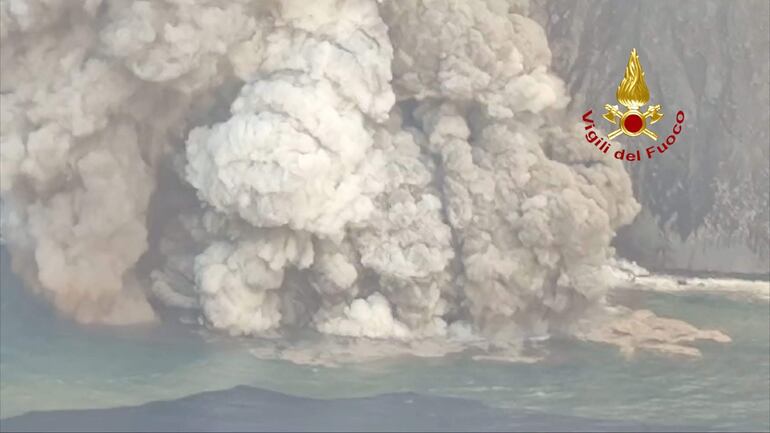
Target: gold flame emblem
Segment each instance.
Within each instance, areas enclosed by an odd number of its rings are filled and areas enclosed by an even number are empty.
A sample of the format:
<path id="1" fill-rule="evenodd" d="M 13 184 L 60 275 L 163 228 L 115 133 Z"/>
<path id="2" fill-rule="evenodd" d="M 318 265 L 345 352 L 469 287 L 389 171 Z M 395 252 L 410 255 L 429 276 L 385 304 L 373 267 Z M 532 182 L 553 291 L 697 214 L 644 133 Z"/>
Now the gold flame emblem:
<path id="1" fill-rule="evenodd" d="M 643 134 L 654 140 L 658 138 L 657 134 L 647 128 L 648 120 L 650 125 L 655 123 L 663 118 L 660 105 L 650 106 L 643 114 L 640 110 L 650 99 L 649 90 L 645 81 L 645 74 L 642 67 L 635 47 L 631 52 L 623 78 L 617 89 L 616 96 L 617 101 L 628 109 L 626 112 L 620 112 L 618 105 L 612 106 L 608 104 L 603 107 L 608 111 L 602 116 L 608 121 L 618 126 L 618 129 L 608 134 L 608 138 L 612 139 L 622 134 L 633 137 Z"/>

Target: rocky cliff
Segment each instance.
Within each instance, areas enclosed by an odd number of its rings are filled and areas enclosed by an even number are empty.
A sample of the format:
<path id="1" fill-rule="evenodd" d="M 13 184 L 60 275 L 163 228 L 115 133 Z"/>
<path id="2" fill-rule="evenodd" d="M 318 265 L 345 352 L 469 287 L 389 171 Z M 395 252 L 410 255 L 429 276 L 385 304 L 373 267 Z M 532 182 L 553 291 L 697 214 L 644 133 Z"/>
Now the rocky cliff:
<path id="1" fill-rule="evenodd" d="M 546 28 L 553 57 L 553 68 L 567 83 L 572 99 L 570 107 L 577 119 L 588 107 L 598 111 L 606 103 L 615 104 L 615 91 L 632 47 L 638 49 L 652 97 L 651 103 L 662 104 L 665 116 L 657 132 L 664 138 L 678 109 L 686 112 L 686 129 L 669 152 L 652 160 L 626 164 L 634 179 L 634 193 L 644 208 L 633 224 L 620 232 L 615 242 L 619 253 L 652 268 L 674 270 L 755 273 L 770 273 L 770 233 L 768 208 L 770 159 L 770 80 L 769 1 L 680 1 L 618 2 L 614 1 L 532 2 L 531 12 Z"/>

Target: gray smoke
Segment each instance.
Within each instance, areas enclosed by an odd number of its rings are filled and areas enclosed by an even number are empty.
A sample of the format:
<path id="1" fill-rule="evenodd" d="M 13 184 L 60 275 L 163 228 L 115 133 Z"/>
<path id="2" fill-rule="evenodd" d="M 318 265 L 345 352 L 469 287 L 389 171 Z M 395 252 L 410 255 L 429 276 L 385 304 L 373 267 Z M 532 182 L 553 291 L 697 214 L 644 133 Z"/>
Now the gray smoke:
<path id="1" fill-rule="evenodd" d="M 16 269 L 30 285 L 79 322 L 128 323 L 152 320 L 164 305 L 193 309 L 207 325 L 238 335 L 269 335 L 296 328 L 308 328 L 332 335 L 407 340 L 472 332 L 504 340 L 569 331 L 581 320 L 602 308 L 612 279 L 608 264 L 615 229 L 630 222 L 639 210 L 624 167 L 581 142 L 579 126 L 563 112 L 568 101 L 562 81 L 549 71 L 551 56 L 543 29 L 528 17 L 527 2 L 498 0 L 390 1 L 356 0 L 286 1 L 1 1 L 2 34 L 2 232 Z"/>

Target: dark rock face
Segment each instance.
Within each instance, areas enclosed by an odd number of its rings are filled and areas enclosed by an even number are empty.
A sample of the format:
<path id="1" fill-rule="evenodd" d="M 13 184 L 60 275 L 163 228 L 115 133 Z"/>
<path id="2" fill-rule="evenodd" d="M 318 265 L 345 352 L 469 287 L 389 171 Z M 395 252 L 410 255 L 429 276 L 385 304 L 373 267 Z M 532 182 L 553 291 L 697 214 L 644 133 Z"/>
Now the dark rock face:
<path id="1" fill-rule="evenodd" d="M 678 109 L 686 113 L 684 132 L 666 153 L 651 160 L 626 164 L 634 180 L 635 195 L 644 208 L 633 224 L 620 232 L 615 242 L 619 253 L 651 268 L 744 273 L 770 273 L 770 58 L 770 3 L 764 0 L 736 2 L 716 0 L 625 2 L 583 0 L 574 2 L 552 1 L 532 2 L 532 14 L 546 27 L 553 56 L 553 67 L 566 81 L 573 99 L 570 107 L 577 119 L 589 108 L 601 113 L 604 103 L 615 104 L 615 90 L 622 76 L 631 49 L 637 47 L 651 95 L 651 104 L 662 104 L 665 117 L 652 128 L 659 134 L 658 145 L 669 133 Z M 632 141 L 619 138 L 614 140 L 628 149 L 644 148 L 653 144 L 651 140 L 641 137 Z"/>

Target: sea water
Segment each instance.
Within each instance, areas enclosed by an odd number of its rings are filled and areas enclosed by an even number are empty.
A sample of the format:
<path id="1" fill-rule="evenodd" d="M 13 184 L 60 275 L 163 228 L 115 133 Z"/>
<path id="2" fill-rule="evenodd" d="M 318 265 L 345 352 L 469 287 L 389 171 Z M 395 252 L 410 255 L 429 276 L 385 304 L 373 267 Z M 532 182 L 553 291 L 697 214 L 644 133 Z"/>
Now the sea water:
<path id="1" fill-rule="evenodd" d="M 246 385 L 302 396 L 320 398 L 361 397 L 393 392 L 413 392 L 429 395 L 462 397 L 477 400 L 502 409 L 533 410 L 546 414 L 583 416 L 595 419 L 636 421 L 658 424 L 699 426 L 729 430 L 770 430 L 770 316 L 767 301 L 694 293 L 624 292 L 617 300 L 634 308 L 647 308 L 662 316 L 679 318 L 702 328 L 718 329 L 732 336 L 732 344 L 698 343 L 703 357 L 696 359 L 641 353 L 627 359 L 611 346 L 553 339 L 543 344 L 549 356 L 537 363 L 510 363 L 475 361 L 463 354 L 434 358 L 401 357 L 375 362 L 353 363 L 340 368 L 297 365 L 286 361 L 268 361 L 255 358 L 250 351 L 255 343 L 248 339 L 214 338 L 196 331 L 196 326 L 168 323 L 136 328 L 82 327 L 58 317 L 46 304 L 29 295 L 9 270 L 4 256 L 0 301 L 0 419 L 32 411 L 115 407 L 179 398 L 197 393 Z"/>

